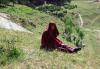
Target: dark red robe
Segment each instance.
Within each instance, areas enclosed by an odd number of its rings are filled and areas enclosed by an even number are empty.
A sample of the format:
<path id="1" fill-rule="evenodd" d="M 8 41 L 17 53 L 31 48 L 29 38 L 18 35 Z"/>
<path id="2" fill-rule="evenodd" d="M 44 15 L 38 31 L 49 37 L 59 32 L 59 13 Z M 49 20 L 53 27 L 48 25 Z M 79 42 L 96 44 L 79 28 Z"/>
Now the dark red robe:
<path id="1" fill-rule="evenodd" d="M 50 49 L 51 50 L 56 49 L 66 52 L 70 52 L 71 54 L 74 50 L 74 48 L 69 47 L 66 45 L 64 45 L 62 41 L 57 38 L 57 37 L 59 34 L 58 30 L 55 23 L 49 23 L 49 25 L 47 29 L 47 30 L 44 31 L 42 35 L 41 44 L 41 48 L 44 48 L 48 50 Z M 54 29 L 50 28 L 53 26 L 54 26 Z"/>

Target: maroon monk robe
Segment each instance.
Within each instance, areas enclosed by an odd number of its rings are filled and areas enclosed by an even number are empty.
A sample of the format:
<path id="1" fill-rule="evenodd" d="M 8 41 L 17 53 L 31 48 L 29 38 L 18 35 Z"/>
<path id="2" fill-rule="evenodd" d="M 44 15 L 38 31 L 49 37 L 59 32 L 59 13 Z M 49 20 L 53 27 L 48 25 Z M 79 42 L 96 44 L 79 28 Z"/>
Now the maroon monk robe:
<path id="1" fill-rule="evenodd" d="M 64 45 L 62 41 L 57 38 L 57 37 L 59 34 L 59 32 L 57 28 L 55 23 L 49 23 L 49 25 L 47 29 L 43 32 L 41 42 L 41 48 L 43 48 L 47 50 L 52 50 L 57 49 L 61 51 L 68 52 L 72 53 L 75 52 L 76 49 L 74 48 L 72 48 L 66 45 Z M 78 50 L 77 49 L 77 51 L 78 51 Z"/>

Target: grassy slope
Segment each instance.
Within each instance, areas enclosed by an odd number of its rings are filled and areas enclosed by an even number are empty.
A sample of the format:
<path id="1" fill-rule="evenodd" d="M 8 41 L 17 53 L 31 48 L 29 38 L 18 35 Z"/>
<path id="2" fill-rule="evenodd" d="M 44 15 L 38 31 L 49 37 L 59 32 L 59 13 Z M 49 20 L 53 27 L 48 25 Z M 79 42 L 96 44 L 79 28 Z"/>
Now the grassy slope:
<path id="1" fill-rule="evenodd" d="M 39 27 L 35 25 L 37 25 L 41 26 L 48 23 L 50 21 L 54 20 L 55 22 L 62 23 L 60 20 L 52 16 L 50 16 L 42 12 L 35 10 L 33 10 L 33 9 L 26 6 L 20 5 L 15 5 L 15 7 L 10 7 L 10 6 L 6 8 L 2 8 L 1 7 L 0 12 L 2 12 L 6 13 L 10 15 L 10 19 L 13 19 L 11 20 L 19 24 L 32 31 L 33 31 L 34 27 L 34 26 Z M 63 25 L 61 24 L 60 24 L 61 26 Z"/>
<path id="2" fill-rule="evenodd" d="M 95 2 L 91 1 L 93 2 L 83 1 L 73 1 L 72 3 L 79 5 L 78 6 L 78 8 L 70 11 L 75 11 L 76 13 L 76 11 L 80 12 L 83 18 L 84 24 L 84 28 L 87 28 L 93 30 L 91 29 L 96 30 L 96 29 L 100 30 L 100 2 Z M 100 52 L 98 50 L 100 45 L 99 40 L 100 36 L 99 35 L 100 33 L 98 32 L 94 32 L 90 31 L 93 33 L 89 34 L 90 35 L 91 40 L 91 44 L 92 42 L 94 47 L 92 48 L 99 47 L 95 49 L 98 49 L 96 51 Z M 92 36 L 94 39 L 91 38 Z M 97 39 L 97 40 L 96 41 L 96 39 Z M 96 47 L 96 45 L 97 45 L 97 46 Z"/>
<path id="3" fill-rule="evenodd" d="M 0 40 L 1 44 L 0 45 L 7 46 L 7 43 L 4 41 L 3 43 L 3 40 L 13 40 L 11 39 L 16 40 L 15 46 L 22 49 L 24 52 L 26 57 L 25 58 L 23 61 L 19 61 L 19 62 L 16 61 L 10 64 L 6 65 L 1 68 L 5 69 L 9 69 L 9 67 L 13 69 L 19 68 L 19 69 L 23 68 L 21 69 L 25 69 L 30 68 L 35 69 L 33 68 L 38 69 L 40 68 L 45 69 L 43 68 L 52 69 L 59 69 L 66 68 L 71 69 L 75 68 L 75 69 L 80 67 L 81 69 L 81 67 L 85 69 L 87 67 L 88 69 L 87 62 L 88 58 L 85 53 L 89 54 L 85 49 L 80 52 L 81 53 L 75 54 L 68 54 L 56 51 L 52 52 L 46 52 L 39 49 L 40 43 L 40 34 L 35 34 L 37 35 L 31 34 L 23 33 L 11 31 L 0 29 Z"/>
<path id="4" fill-rule="evenodd" d="M 84 27 L 86 28 L 95 29 L 100 29 L 99 25 L 100 27 L 100 22 L 99 24 L 100 20 L 100 2 L 96 2 L 90 1 L 92 2 L 88 1 L 73 1 L 72 4 L 76 4 L 78 7 L 78 8 L 71 10 L 72 13 L 72 11 L 76 12 L 80 12 L 81 16 L 82 15 L 84 23 Z M 69 11 L 69 12 L 70 12 L 70 11 Z"/>
<path id="5" fill-rule="evenodd" d="M 19 48 L 23 49 L 24 53 L 25 51 L 25 56 L 26 56 L 24 60 L 18 62 L 16 61 L 12 63 L 2 67 L 0 69 L 18 69 L 98 69 L 100 68 L 99 65 L 99 49 L 100 45 L 99 40 L 100 39 L 99 35 L 100 33 L 89 32 L 85 32 L 86 34 L 85 41 L 87 45 L 86 46 L 83 50 L 76 54 L 68 54 L 56 51 L 50 52 L 46 52 L 39 49 L 40 45 L 40 42 L 41 34 L 44 28 L 51 19 L 52 21 L 52 18 L 58 22 L 57 25 L 61 33 L 63 29 L 62 27 L 64 26 L 62 22 L 58 19 L 52 16 L 50 16 L 42 12 L 42 13 L 36 10 L 33 10 L 27 7 L 19 5 L 17 5 L 17 10 L 16 9 L 14 10 L 18 11 L 18 12 L 12 11 L 12 9 L 10 9 L 11 11 L 12 12 L 7 12 L 7 9 L 0 9 L 0 11 L 5 12 L 10 14 L 15 13 L 11 16 L 15 16 L 14 19 L 14 21 L 17 19 L 15 18 L 19 16 L 25 20 L 28 18 L 31 20 L 31 19 L 36 23 L 36 28 L 33 28 L 28 25 L 27 29 L 28 28 L 29 30 L 30 28 L 33 33 L 33 34 L 24 33 L 11 31 L 6 30 L 2 29 L 0 29 L 0 46 L 5 46 L 8 44 L 4 41 L 3 43 L 2 40 L 12 40 L 12 39 L 16 40 L 15 46 Z M 63 41 L 66 43 L 68 43 L 65 40 Z M 15 22 L 21 22 L 19 20 Z M 10 7 L 8 7 L 8 11 L 9 10 Z M 78 2 L 81 3 L 83 4 L 83 2 Z M 20 10 L 18 8 L 22 8 Z M 32 15 L 28 14 L 31 13 Z M 67 44 L 71 45 L 70 43 Z M 19 14 L 19 11 L 21 12 Z M 60 37 L 63 40 L 61 37 L 61 34 Z M 87 15 L 89 16 L 88 13 Z M 23 7 L 23 11 L 22 9 Z M 91 28 L 91 25 L 90 26 Z"/>

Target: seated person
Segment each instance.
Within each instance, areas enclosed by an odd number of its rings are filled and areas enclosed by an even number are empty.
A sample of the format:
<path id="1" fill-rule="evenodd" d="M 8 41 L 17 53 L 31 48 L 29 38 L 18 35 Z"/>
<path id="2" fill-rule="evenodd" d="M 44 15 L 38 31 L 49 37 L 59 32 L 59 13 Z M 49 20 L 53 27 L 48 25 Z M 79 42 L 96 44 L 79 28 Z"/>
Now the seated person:
<path id="1" fill-rule="evenodd" d="M 57 37 L 59 34 L 59 32 L 57 28 L 55 23 L 51 22 L 50 21 L 48 28 L 43 32 L 41 42 L 41 47 L 39 48 L 49 50 L 55 50 L 56 49 L 61 51 L 66 52 L 72 53 L 77 52 L 81 50 L 81 48 L 72 48 L 67 45 L 65 45 L 62 41 L 57 38 Z"/>

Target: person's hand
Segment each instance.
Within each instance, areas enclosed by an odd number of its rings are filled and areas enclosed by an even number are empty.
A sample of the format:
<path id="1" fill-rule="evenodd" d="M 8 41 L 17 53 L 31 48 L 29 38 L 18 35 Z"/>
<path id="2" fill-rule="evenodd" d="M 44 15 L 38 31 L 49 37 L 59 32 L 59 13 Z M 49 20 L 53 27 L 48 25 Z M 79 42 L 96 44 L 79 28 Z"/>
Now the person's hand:
<path id="1" fill-rule="evenodd" d="M 61 45 L 66 45 L 62 43 Z"/>

